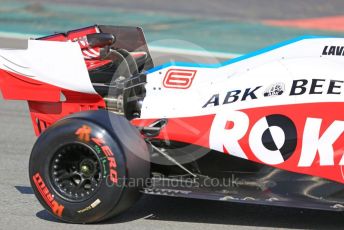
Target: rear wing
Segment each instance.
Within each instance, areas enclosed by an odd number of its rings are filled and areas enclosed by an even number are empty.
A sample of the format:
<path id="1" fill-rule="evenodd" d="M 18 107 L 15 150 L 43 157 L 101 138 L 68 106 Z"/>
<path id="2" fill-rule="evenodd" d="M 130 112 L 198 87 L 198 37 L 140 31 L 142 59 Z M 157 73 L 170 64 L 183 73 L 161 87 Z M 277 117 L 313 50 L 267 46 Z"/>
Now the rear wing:
<path id="1" fill-rule="evenodd" d="M 138 65 L 139 71 L 144 71 L 153 68 L 153 62 L 148 49 L 142 29 L 137 27 L 99 26 L 97 25 L 70 31 L 66 33 L 59 33 L 33 40 L 28 40 L 28 48 L 23 50 L 0 50 L 0 89 L 4 99 L 11 100 L 27 100 L 29 107 L 32 121 L 36 135 L 38 135 L 51 125 L 63 117 L 79 111 L 105 109 L 107 108 L 105 101 L 98 91 L 99 83 L 94 86 L 92 77 L 98 78 L 103 76 L 102 68 L 106 65 L 111 64 L 111 60 L 102 59 L 101 56 L 103 49 L 124 49 L 130 52 L 142 53 L 146 54 L 144 60 Z M 109 77 L 112 77 L 112 73 L 108 71 Z M 93 36 L 101 33 L 103 36 Z"/>
<path id="2" fill-rule="evenodd" d="M 78 45 L 74 43 L 69 43 L 29 40 L 27 50 L 0 50 L 0 88 L 4 99 L 11 100 L 24 100 L 28 101 L 31 116 L 35 131 L 38 136 L 41 132 L 46 128 L 64 116 L 79 111 L 93 109 L 97 109 L 105 107 L 101 97 L 95 91 L 90 80 L 86 66 Z"/>

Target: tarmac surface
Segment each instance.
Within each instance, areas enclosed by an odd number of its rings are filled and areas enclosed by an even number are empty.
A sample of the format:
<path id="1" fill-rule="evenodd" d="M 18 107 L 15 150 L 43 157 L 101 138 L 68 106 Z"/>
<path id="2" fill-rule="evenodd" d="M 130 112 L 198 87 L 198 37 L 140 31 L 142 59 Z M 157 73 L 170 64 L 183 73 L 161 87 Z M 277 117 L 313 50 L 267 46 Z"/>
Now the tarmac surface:
<path id="1" fill-rule="evenodd" d="M 97 24 L 101 24 L 142 27 L 150 45 L 154 46 L 192 50 L 205 50 L 209 51 L 236 54 L 243 54 L 257 50 L 273 44 L 304 35 L 338 36 L 343 37 L 344 31 L 308 29 L 292 27 L 271 26 L 271 20 L 283 20 L 317 18 L 325 16 L 332 16 L 341 15 L 344 8 L 344 1 L 338 0 L 291 0 L 287 1 L 277 0 L 242 0 L 238 1 L 232 0 L 191 0 L 187 1 L 179 0 L 174 1 L 160 0 L 101 0 L 97 1 L 83 0 L 0 0 L 0 33 L 32 34 L 37 36 L 51 34 L 55 32 L 65 32 L 69 30 Z M 338 24 L 344 24 L 343 20 Z M 330 19 L 327 23 L 332 24 Z"/>
<path id="2" fill-rule="evenodd" d="M 176 0 L 172 1 L 160 0 L 101 0 L 99 1 L 89 0 L 20 0 L 26 2 L 40 3 L 55 2 L 72 5 L 95 7 L 114 8 L 139 12 L 150 12 L 183 15 L 189 15 L 206 18 L 212 18 L 233 19 L 243 21 L 255 21 L 265 19 L 283 19 L 306 18 L 338 15 L 343 14 L 344 1 L 340 0 L 290 0 L 286 1 L 280 0 L 220 0 Z"/>
<path id="3" fill-rule="evenodd" d="M 27 230 L 46 229 L 116 229 L 129 230 L 180 229 L 188 229 L 193 230 L 208 229 L 212 230 L 223 229 L 338 229 L 344 229 L 343 213 L 300 209 L 238 204 L 199 200 L 144 195 L 135 206 L 123 214 L 106 222 L 94 225 L 73 225 L 60 222 L 43 209 L 34 196 L 28 178 L 28 164 L 30 152 L 35 140 L 26 102 L 0 100 L 0 181 L 0 229 L 23 229 Z M 1 38 L 0 41 L 1 47 L 15 47 L 20 48 L 25 47 L 25 42 L 21 40 Z"/>

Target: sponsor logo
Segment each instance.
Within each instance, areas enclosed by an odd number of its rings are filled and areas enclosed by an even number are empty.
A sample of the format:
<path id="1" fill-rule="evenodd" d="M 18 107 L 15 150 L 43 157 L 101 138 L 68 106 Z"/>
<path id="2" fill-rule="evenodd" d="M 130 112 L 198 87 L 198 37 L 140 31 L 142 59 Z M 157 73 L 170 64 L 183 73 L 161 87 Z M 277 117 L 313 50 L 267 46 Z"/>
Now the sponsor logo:
<path id="1" fill-rule="evenodd" d="M 326 55 L 339 56 L 344 56 L 344 46 L 325 46 L 323 49 L 322 55 Z"/>
<path id="2" fill-rule="evenodd" d="M 309 93 L 308 94 L 310 95 L 325 94 L 329 95 L 334 94 L 342 94 L 341 89 L 343 85 L 344 81 L 338 80 L 313 79 L 308 80 L 306 79 L 301 79 L 297 80 L 293 80 L 292 85 L 289 96 L 301 95 Z"/>
<path id="3" fill-rule="evenodd" d="M 264 93 L 264 97 L 278 96 L 283 94 L 285 90 L 285 86 L 284 83 L 276 83 L 269 86 L 269 87 L 265 89 Z"/>
<path id="4" fill-rule="evenodd" d="M 99 199 L 96 199 L 92 204 L 85 208 L 76 212 L 80 213 L 83 213 L 91 210 L 98 206 L 101 202 Z"/>
<path id="5" fill-rule="evenodd" d="M 316 79 L 300 79 L 296 80 L 293 80 L 289 92 L 288 96 L 298 96 L 306 94 L 311 95 L 317 95 L 321 94 L 332 95 L 338 95 L 342 94 L 342 90 L 344 81 L 340 80 Z M 248 88 L 244 90 L 235 90 L 229 91 L 224 95 L 218 93 L 211 96 L 209 100 L 201 108 L 205 108 L 209 106 L 216 106 L 228 104 L 236 102 L 251 100 L 256 100 L 261 94 L 258 94 L 257 91 L 261 90 L 262 86 L 258 86 L 256 87 Z M 270 97 L 282 95 L 286 92 L 285 85 L 284 83 L 279 82 L 271 85 L 266 88 L 262 94 L 264 97 Z"/>
<path id="6" fill-rule="evenodd" d="M 76 42 L 78 43 L 82 52 L 84 58 L 87 59 L 91 59 L 98 58 L 100 54 L 100 50 L 99 47 L 91 48 L 88 41 L 87 36 L 84 36 L 76 38 L 68 41 Z"/>
<path id="7" fill-rule="evenodd" d="M 107 159 L 101 159 L 104 169 L 104 174 L 106 174 L 107 173 L 105 165 L 106 161 L 108 162 L 109 170 L 109 177 L 110 181 L 114 184 L 117 184 L 118 182 L 117 169 L 117 165 L 116 160 L 112 151 L 108 145 L 106 145 L 105 141 L 101 138 L 97 137 L 93 137 L 91 136 L 92 132 L 92 130 L 89 126 L 85 125 L 84 125 L 76 130 L 75 135 L 77 135 L 79 140 L 88 142 L 91 140 L 96 144 L 95 149 L 98 154 L 102 151 L 105 155 L 106 156 L 105 158 Z"/>
<path id="8" fill-rule="evenodd" d="M 107 146 L 105 142 L 102 138 L 94 137 L 92 138 L 91 138 L 94 143 L 100 147 L 100 148 L 106 156 L 107 160 L 109 163 L 109 177 L 110 181 L 114 184 L 116 184 L 118 183 L 117 164 L 113 153 L 109 146 Z"/>
<path id="9" fill-rule="evenodd" d="M 77 130 L 75 133 L 75 135 L 77 135 L 79 140 L 83 141 L 88 142 L 90 141 L 90 137 L 92 130 L 89 126 L 85 125 L 84 125 L 78 129 Z"/>
<path id="10" fill-rule="evenodd" d="M 174 69 L 170 69 L 166 74 L 164 80 L 163 79 L 163 84 L 165 88 L 183 89 L 187 89 L 191 86 L 196 74 L 197 70 L 192 70 Z"/>
<path id="11" fill-rule="evenodd" d="M 51 209 L 54 214 L 60 217 L 62 216 L 64 208 L 64 206 L 59 204 L 54 198 L 54 194 L 53 196 L 46 186 L 40 174 L 38 173 L 36 173 L 32 178 L 35 185 L 37 189 L 41 195 L 45 202 Z"/>
<path id="12" fill-rule="evenodd" d="M 334 145 L 344 132 L 344 121 L 339 120 L 335 120 L 325 127 L 321 118 L 306 117 L 304 121 L 298 122 L 303 125 L 296 126 L 294 121 L 287 116 L 279 114 L 273 114 L 260 118 L 251 125 L 249 117 L 246 113 L 239 111 L 229 111 L 231 112 L 221 113 L 216 115 L 211 127 L 209 143 L 210 148 L 218 151 L 230 153 L 231 155 L 247 159 L 256 158 L 264 164 L 275 165 L 281 164 L 288 160 L 295 152 L 296 146 L 300 140 L 301 145 L 299 158 L 295 161 L 298 167 L 310 167 L 315 164 L 322 166 L 344 165 L 344 153 L 339 160 L 335 162 L 334 158 L 338 153 L 334 151 Z M 302 139 L 298 139 L 298 133 L 302 134 Z M 248 156 L 248 149 L 253 155 Z"/>
<path id="13" fill-rule="evenodd" d="M 259 87 L 252 88 L 248 88 L 242 91 L 243 90 L 235 90 L 227 92 L 222 103 L 223 104 L 228 104 L 233 103 L 238 101 L 242 101 L 251 100 L 257 99 L 256 92 L 258 90 L 263 86 L 257 86 Z M 205 108 L 210 105 L 217 106 L 219 105 L 220 101 L 220 96 L 219 94 L 215 94 L 204 104 L 203 108 Z"/>

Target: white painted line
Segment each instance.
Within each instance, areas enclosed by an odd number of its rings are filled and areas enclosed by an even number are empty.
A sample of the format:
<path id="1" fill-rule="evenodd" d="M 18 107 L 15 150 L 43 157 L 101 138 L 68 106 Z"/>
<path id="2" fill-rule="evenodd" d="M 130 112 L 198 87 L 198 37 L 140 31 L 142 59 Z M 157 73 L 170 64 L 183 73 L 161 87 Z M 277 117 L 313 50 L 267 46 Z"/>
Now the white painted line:
<path id="1" fill-rule="evenodd" d="M 176 54 L 192 56 L 209 57 L 213 57 L 223 59 L 230 59 L 235 58 L 242 55 L 243 54 L 231 53 L 220 52 L 204 51 L 187 49 L 177 48 L 168 47 L 156 46 L 149 46 L 149 44 L 148 44 L 150 51 L 164 53 Z M 42 37 L 45 35 L 37 34 L 24 34 L 12 32 L 1 32 L 0 30 L 0 37 L 7 38 L 20 39 L 24 39 L 24 40 L 32 38 Z"/>
<path id="2" fill-rule="evenodd" d="M 167 53 L 176 54 L 183 54 L 191 56 L 211 57 L 214 57 L 224 59 L 232 59 L 242 55 L 243 54 L 229 53 L 221 52 L 203 51 L 186 49 L 178 48 L 163 47 L 157 46 L 149 46 L 149 50 L 155 52 Z"/>
<path id="3" fill-rule="evenodd" d="M 24 34 L 12 32 L 0 32 L 0 37 L 5 38 L 21 39 L 26 40 L 32 38 L 42 37 L 44 35 L 34 34 Z"/>

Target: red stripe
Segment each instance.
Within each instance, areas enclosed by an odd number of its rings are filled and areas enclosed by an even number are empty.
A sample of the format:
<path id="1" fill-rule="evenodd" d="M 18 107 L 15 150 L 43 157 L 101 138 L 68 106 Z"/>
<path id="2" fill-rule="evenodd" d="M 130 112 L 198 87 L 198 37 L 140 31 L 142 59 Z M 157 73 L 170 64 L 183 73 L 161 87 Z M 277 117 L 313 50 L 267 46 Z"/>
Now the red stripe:
<path id="1" fill-rule="evenodd" d="M 313 29 L 331 31 L 336 31 L 343 32 L 344 30 L 344 16 L 331 16 L 333 17 L 312 18 L 305 19 L 283 20 L 264 20 L 263 23 L 267 25 L 283 27 L 291 27 L 307 29 Z"/>
<path id="2" fill-rule="evenodd" d="M 342 134 L 333 144 L 334 154 L 333 152 L 334 165 L 328 166 L 320 166 L 318 154 L 310 167 L 299 167 L 298 165 L 301 155 L 303 133 L 307 118 L 318 118 L 322 119 L 321 131 L 320 136 L 325 132 L 334 121 L 344 121 L 344 113 L 338 112 L 344 110 L 344 103 L 315 103 L 275 106 L 247 109 L 242 110 L 249 118 L 249 126 L 244 136 L 238 142 L 247 156 L 248 160 L 265 164 L 257 158 L 249 145 L 249 135 L 255 123 L 263 117 L 274 114 L 281 114 L 290 118 L 296 126 L 297 130 L 298 139 L 296 148 L 291 157 L 283 163 L 276 165 L 272 165 L 273 167 L 298 173 L 316 176 L 344 183 L 344 175 L 342 175 L 342 167 L 339 163 L 344 153 L 344 135 Z M 182 142 L 209 148 L 209 137 L 215 114 L 200 116 L 176 118 L 169 118 L 166 126 L 161 131 L 159 135 L 155 139 L 168 140 Z M 136 119 L 131 121 L 134 126 L 148 126 L 158 119 Z M 230 127 L 232 126 L 226 124 L 223 128 Z M 227 151 L 231 154 L 231 148 Z"/>

